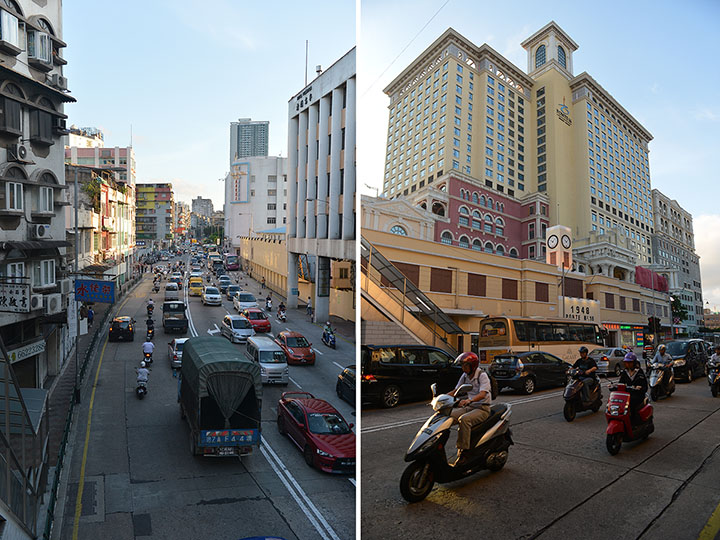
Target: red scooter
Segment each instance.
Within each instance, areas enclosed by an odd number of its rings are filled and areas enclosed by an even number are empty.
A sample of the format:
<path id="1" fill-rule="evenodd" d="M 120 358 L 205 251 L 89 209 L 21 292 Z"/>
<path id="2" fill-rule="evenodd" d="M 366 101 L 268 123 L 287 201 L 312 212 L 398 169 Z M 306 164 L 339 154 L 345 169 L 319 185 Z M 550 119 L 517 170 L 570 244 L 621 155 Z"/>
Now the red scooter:
<path id="1" fill-rule="evenodd" d="M 622 442 L 630 442 L 646 438 L 654 431 L 653 416 L 653 408 L 646 398 L 636 414 L 637 418 L 631 418 L 630 407 L 630 392 L 624 383 L 610 388 L 611 392 L 608 401 L 606 416 L 608 424 L 606 432 L 606 443 L 607 449 L 611 455 L 615 455 L 619 452 Z"/>

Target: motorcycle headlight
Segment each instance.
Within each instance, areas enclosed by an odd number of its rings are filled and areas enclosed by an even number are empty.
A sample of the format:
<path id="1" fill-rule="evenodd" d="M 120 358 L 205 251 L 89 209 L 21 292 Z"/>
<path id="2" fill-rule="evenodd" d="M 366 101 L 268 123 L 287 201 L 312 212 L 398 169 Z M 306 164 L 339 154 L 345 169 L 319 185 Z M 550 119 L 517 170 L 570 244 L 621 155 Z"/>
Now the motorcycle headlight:
<path id="1" fill-rule="evenodd" d="M 674 360 L 673 365 L 677 367 L 681 367 L 685 365 L 686 363 L 685 359 L 681 359 L 683 358 Z"/>

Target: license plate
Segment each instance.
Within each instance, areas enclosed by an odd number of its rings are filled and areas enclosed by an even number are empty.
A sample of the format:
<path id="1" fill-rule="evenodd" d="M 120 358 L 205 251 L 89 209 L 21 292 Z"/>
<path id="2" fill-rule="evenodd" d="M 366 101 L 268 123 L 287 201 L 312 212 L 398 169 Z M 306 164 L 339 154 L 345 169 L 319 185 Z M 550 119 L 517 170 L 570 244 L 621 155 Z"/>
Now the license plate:
<path id="1" fill-rule="evenodd" d="M 236 449 L 233 447 L 220 447 L 218 450 L 218 455 L 223 456 L 231 456 L 236 454 Z"/>
<path id="2" fill-rule="evenodd" d="M 507 372 L 503 371 L 496 371 L 492 373 L 494 376 L 498 376 L 503 377 L 507 375 Z"/>

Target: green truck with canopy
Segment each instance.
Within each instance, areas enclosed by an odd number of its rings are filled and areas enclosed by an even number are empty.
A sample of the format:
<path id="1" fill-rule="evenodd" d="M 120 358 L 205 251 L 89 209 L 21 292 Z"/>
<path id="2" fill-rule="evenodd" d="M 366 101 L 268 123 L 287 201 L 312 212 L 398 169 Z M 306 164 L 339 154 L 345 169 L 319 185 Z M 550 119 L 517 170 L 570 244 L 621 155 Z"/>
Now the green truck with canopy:
<path id="1" fill-rule="evenodd" d="M 187 419 L 190 429 L 190 450 L 193 455 L 212 456 L 242 456 L 251 454 L 254 447 L 259 447 L 261 438 L 262 385 L 259 365 L 244 358 L 237 347 L 218 337 L 194 337 L 185 341 L 178 399 L 182 417 Z"/>

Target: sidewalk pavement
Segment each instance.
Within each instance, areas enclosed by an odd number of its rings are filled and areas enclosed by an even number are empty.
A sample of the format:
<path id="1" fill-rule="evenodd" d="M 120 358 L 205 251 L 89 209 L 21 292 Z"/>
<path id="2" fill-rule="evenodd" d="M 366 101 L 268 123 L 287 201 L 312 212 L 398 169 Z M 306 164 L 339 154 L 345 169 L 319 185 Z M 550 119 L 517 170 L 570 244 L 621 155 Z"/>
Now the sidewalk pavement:
<path id="1" fill-rule="evenodd" d="M 264 300 L 270 292 L 273 304 L 275 310 L 280 300 L 287 302 L 286 296 L 268 288 L 263 289 L 260 282 L 248 275 L 243 271 L 236 271 L 231 272 L 236 282 L 251 292 L 257 292 L 256 297 L 260 305 L 264 306 Z M 354 344 L 356 341 L 356 325 L 354 321 L 347 320 L 343 318 L 331 315 L 330 320 L 332 326 L 339 335 L 346 340 Z M 302 307 L 296 308 L 294 318 L 308 320 L 309 318 L 306 312 L 306 304 L 301 301 Z M 325 321 L 314 321 L 313 323 L 319 328 L 323 328 Z"/>

